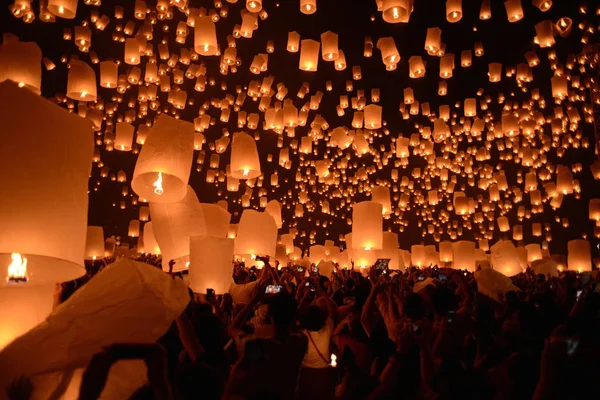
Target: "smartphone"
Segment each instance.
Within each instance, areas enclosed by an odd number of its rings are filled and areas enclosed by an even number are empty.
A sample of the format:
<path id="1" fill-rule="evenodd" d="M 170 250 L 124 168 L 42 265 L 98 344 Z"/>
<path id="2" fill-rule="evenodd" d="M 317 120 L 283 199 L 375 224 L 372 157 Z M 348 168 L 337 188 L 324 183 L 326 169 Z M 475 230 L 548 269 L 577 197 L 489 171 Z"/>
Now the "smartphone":
<path id="1" fill-rule="evenodd" d="M 377 270 L 387 270 L 391 259 L 377 259 L 377 260 L 374 265 Z"/>
<path id="2" fill-rule="evenodd" d="M 215 297 L 215 293 L 214 289 L 208 288 L 206 291 L 206 298 L 207 300 L 211 300 Z"/>
<path id="3" fill-rule="evenodd" d="M 456 313 L 455 311 L 451 310 L 452 311 L 448 311 L 447 319 L 448 323 L 452 323 Z"/>
<path id="4" fill-rule="evenodd" d="M 276 294 L 280 292 L 282 287 L 281 285 L 268 285 L 265 290 L 265 293 L 268 294 Z"/>
<path id="5" fill-rule="evenodd" d="M 303 268 L 300 266 L 297 267 L 297 272 L 303 272 Z"/>
<path id="6" fill-rule="evenodd" d="M 576 298 L 578 301 L 581 297 L 583 291 L 582 290 L 578 290 L 576 294 Z"/>
<path id="7" fill-rule="evenodd" d="M 579 344 L 579 340 L 573 339 L 567 339 L 565 340 L 567 347 L 567 354 L 570 356 L 574 354 L 577 349 Z"/>
<path id="8" fill-rule="evenodd" d="M 425 277 L 424 276 L 420 276 L 416 279 L 419 281 L 424 281 L 425 279 Z"/>
<path id="9" fill-rule="evenodd" d="M 447 276 L 444 274 L 439 274 L 438 277 L 439 280 L 443 281 L 447 280 Z"/>
<path id="10" fill-rule="evenodd" d="M 419 324 L 412 324 L 413 330 L 414 333 L 418 335 L 420 335 L 422 332 L 421 328 Z"/>

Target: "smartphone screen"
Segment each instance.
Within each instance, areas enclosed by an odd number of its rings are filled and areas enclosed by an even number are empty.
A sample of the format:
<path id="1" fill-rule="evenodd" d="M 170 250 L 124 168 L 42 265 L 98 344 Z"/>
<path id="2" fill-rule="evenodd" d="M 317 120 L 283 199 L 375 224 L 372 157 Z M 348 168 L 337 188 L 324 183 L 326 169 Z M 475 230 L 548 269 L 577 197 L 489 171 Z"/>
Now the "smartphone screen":
<path id="1" fill-rule="evenodd" d="M 444 274 L 439 274 L 438 277 L 439 280 L 443 281 L 447 280 L 447 276 Z"/>
<path id="2" fill-rule="evenodd" d="M 579 344 L 579 340 L 571 339 L 566 339 L 565 341 L 567 345 L 567 354 L 570 356 L 574 354 Z"/>
<path id="3" fill-rule="evenodd" d="M 582 290 L 578 290 L 576 294 L 576 299 L 578 300 L 580 299 L 582 294 Z"/>
<path id="4" fill-rule="evenodd" d="M 447 320 L 449 323 L 453 322 L 456 312 L 454 311 L 448 311 Z"/>
<path id="5" fill-rule="evenodd" d="M 374 265 L 377 270 L 387 270 L 390 262 L 390 259 L 378 259 L 375 263 Z"/>
<path id="6" fill-rule="evenodd" d="M 424 276 L 420 276 L 416 279 L 418 279 L 418 281 L 424 281 L 425 279 L 425 277 Z"/>
<path id="7" fill-rule="evenodd" d="M 415 334 L 420 335 L 421 333 L 421 329 L 420 325 L 416 324 L 412 324 L 413 330 Z"/>
<path id="8" fill-rule="evenodd" d="M 268 294 L 276 294 L 280 292 L 282 287 L 281 285 L 268 285 L 265 290 L 265 293 Z"/>

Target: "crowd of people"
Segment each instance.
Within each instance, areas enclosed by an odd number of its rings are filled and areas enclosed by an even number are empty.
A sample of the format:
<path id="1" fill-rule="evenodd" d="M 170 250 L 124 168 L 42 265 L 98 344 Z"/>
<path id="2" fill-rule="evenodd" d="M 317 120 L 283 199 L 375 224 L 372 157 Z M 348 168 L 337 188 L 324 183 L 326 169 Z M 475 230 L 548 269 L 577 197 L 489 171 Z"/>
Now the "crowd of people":
<path id="1" fill-rule="evenodd" d="M 137 391 L 132 398 L 265 400 L 276 399 L 467 399 L 579 399 L 596 397 L 593 378 L 600 372 L 600 280 L 596 271 L 581 273 L 565 271 L 554 277 L 534 274 L 530 269 L 512 278 L 515 289 L 493 299 L 482 294 L 473 273 L 434 266 L 397 271 L 375 266 L 365 271 L 335 269 L 330 278 L 291 264 L 282 268 L 250 268 L 236 262 L 233 269 L 233 283 L 228 294 L 190 294 L 191 300 L 186 310 L 156 344 L 115 344 L 93 358 L 83 375 L 80 391 L 80 399 L 97 399 L 101 394 L 112 364 L 123 357 L 145 359 L 148 372 L 148 384 Z M 85 277 L 58 290 L 57 302 L 65 301 L 72 292 L 105 266 L 105 261 L 94 263 Z M 10 399 L 27 399 L 28 381 L 21 379 L 6 389 Z M 157 259 L 138 259 L 160 267 Z"/>

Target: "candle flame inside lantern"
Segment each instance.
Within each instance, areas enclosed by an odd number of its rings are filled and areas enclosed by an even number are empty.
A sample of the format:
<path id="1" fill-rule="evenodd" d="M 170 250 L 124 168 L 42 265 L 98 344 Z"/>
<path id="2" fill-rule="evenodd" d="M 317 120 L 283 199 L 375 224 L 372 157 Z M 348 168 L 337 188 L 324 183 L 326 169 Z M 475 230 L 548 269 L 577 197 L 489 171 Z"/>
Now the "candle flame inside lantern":
<path id="1" fill-rule="evenodd" d="M 27 281 L 27 258 L 23 257 L 18 253 L 12 253 L 11 256 L 12 261 L 8 268 L 8 281 Z"/>
<path id="2" fill-rule="evenodd" d="M 158 174 L 158 178 L 154 183 L 153 185 L 155 189 L 154 188 L 154 193 L 159 196 L 163 194 L 164 192 L 164 190 L 162 186 L 162 174 L 160 171 Z"/>
<path id="3" fill-rule="evenodd" d="M 64 13 L 64 6 L 62 5 L 60 5 L 58 9 L 58 11 L 60 14 Z"/>
<path id="4" fill-rule="evenodd" d="M 248 176 L 249 172 L 249 171 L 248 169 L 244 169 L 243 172 L 243 176 Z"/>
<path id="5" fill-rule="evenodd" d="M 331 364 L 330 362 L 331 367 L 337 367 L 337 356 L 335 354 L 331 354 Z"/>

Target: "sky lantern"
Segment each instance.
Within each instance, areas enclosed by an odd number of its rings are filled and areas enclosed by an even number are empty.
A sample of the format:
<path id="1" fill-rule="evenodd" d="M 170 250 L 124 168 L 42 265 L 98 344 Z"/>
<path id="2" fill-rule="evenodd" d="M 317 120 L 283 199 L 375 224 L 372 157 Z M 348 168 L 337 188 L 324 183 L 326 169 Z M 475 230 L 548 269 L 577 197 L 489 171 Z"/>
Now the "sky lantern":
<path id="1" fill-rule="evenodd" d="M 412 245 L 411 248 L 410 254 L 411 256 L 410 261 L 412 265 L 420 268 L 428 266 L 426 264 L 426 257 L 425 246 L 423 245 Z"/>
<path id="2" fill-rule="evenodd" d="M 115 62 L 111 61 L 101 61 L 100 64 L 100 86 L 107 88 L 113 88 L 117 86 L 118 76 L 118 66 Z"/>
<path id="3" fill-rule="evenodd" d="M 462 0 L 446 0 L 446 17 L 448 22 L 452 23 L 456 23 L 462 19 Z"/>
<path id="4" fill-rule="evenodd" d="M 382 209 L 383 215 L 389 215 L 392 213 L 392 209 L 391 205 L 389 188 L 385 186 L 376 186 L 371 189 L 372 201 L 382 204 Z"/>
<path id="5" fill-rule="evenodd" d="M 201 236 L 206 235 L 207 231 L 204 213 L 194 190 L 188 186 L 185 195 L 181 200 L 168 203 L 158 203 L 150 202 L 150 209 L 152 217 L 152 230 L 163 256 L 163 270 L 168 271 L 170 260 L 175 260 L 176 264 L 173 271 L 177 272 L 186 269 L 186 264 L 189 260 L 189 238 L 195 236 Z"/>
<path id="6" fill-rule="evenodd" d="M 316 41 L 309 39 L 301 39 L 300 54 L 299 69 L 305 71 L 315 71 L 317 70 L 319 55 L 320 43 Z"/>
<path id="7" fill-rule="evenodd" d="M 383 241 L 382 231 L 383 221 L 383 205 L 374 201 L 365 201 L 353 204 L 352 225 L 352 243 L 353 249 L 374 250 L 378 250 L 382 249 Z"/>
<path id="8" fill-rule="evenodd" d="M 131 220 L 129 224 L 128 232 L 128 236 L 131 237 L 139 237 L 140 235 L 140 221 L 138 220 Z"/>
<path id="9" fill-rule="evenodd" d="M 370 104 L 364 108 L 364 124 L 366 128 L 371 129 L 377 129 L 381 128 L 382 112 L 382 107 L 375 104 Z"/>
<path id="10" fill-rule="evenodd" d="M 21 42 L 17 40 L 8 40 L 5 34 L 2 45 L 0 45 L 0 83 L 8 79 L 17 83 L 19 87 L 24 87 L 32 91 L 38 95 L 41 91 L 41 66 L 42 54 L 40 49 L 36 43 L 32 42 Z"/>
<path id="11" fill-rule="evenodd" d="M 293 31 L 292 31 L 288 33 L 287 50 L 289 52 L 294 53 L 299 51 L 300 47 L 300 36 L 297 32 Z"/>
<path id="12" fill-rule="evenodd" d="M 136 65 L 140 64 L 141 57 L 140 56 L 140 46 L 139 42 L 137 38 L 125 38 L 124 63 L 131 65 Z"/>
<path id="13" fill-rule="evenodd" d="M 261 168 L 256 143 L 251 136 L 244 132 L 234 132 L 231 148 L 231 176 L 237 179 L 254 179 L 261 175 Z"/>
<path id="14" fill-rule="evenodd" d="M 536 243 L 532 243 L 527 245 L 526 244 L 525 248 L 527 252 L 527 261 L 530 265 L 534 262 L 542 259 L 543 258 L 541 246 Z"/>
<path id="15" fill-rule="evenodd" d="M 421 78 L 425 76 L 425 65 L 421 57 L 419 56 L 412 56 L 409 60 L 409 77 L 414 79 Z"/>
<path id="16" fill-rule="evenodd" d="M 490 247 L 492 265 L 494 269 L 506 276 L 510 277 L 522 272 L 522 267 L 517 250 L 511 241 L 505 240 L 501 240 Z"/>
<path id="17" fill-rule="evenodd" d="M 453 268 L 455 269 L 466 270 L 471 272 L 475 272 L 475 252 L 476 246 L 475 242 L 467 241 L 458 241 L 452 243 L 453 259 Z"/>
<path id="18" fill-rule="evenodd" d="M 492 15 L 491 10 L 491 0 L 482 0 L 481 6 L 480 8 L 480 12 L 479 16 L 480 20 L 486 20 L 490 19 Z"/>
<path id="19" fill-rule="evenodd" d="M 78 0 L 48 0 L 47 7 L 50 12 L 55 15 L 61 18 L 68 19 L 74 19 L 77 11 L 77 6 Z"/>
<path id="20" fill-rule="evenodd" d="M 300 0 L 300 10 L 303 14 L 310 15 L 314 14 L 317 10 L 317 0 Z"/>
<path id="21" fill-rule="evenodd" d="M 590 243 L 586 240 L 580 239 L 575 240 L 568 241 L 568 257 L 567 264 L 569 270 L 580 272 L 586 272 L 592 270 Z"/>
<path id="22" fill-rule="evenodd" d="M 278 229 L 282 227 L 281 204 L 276 200 L 272 200 L 267 203 L 267 204 L 265 208 L 265 212 L 271 215 L 275 221 Z"/>
<path id="23" fill-rule="evenodd" d="M 277 226 L 271 214 L 259 212 L 254 210 L 247 209 L 243 211 L 239 224 L 237 236 L 235 240 L 234 255 L 241 255 L 248 254 L 264 256 L 275 256 L 277 240 Z"/>
<path id="24" fill-rule="evenodd" d="M 11 195 L 0 196 L 0 221 L 4 228 L 0 234 L 0 264 L 6 267 L 11 264 L 11 254 L 18 253 L 27 258 L 28 284 L 49 283 L 71 280 L 84 274 L 83 264 L 87 223 L 87 183 L 90 172 L 93 149 L 93 132 L 91 122 L 67 111 L 27 90 L 21 90 L 16 83 L 6 81 L 0 84 L 0 122 L 2 126 L 3 144 L 0 148 L 0 170 L 5 178 L 3 182 L 3 190 Z M 32 175 L 41 179 L 34 185 L 30 184 Z M 32 140 L 37 146 L 30 146 Z M 2 266 L 5 275 L 7 270 Z"/>
<path id="25" fill-rule="evenodd" d="M 315 264 L 319 264 L 322 260 L 326 260 L 327 258 L 326 250 L 324 246 L 320 245 L 314 245 L 310 247 L 309 252 L 309 258 L 311 263 Z"/>
<path id="26" fill-rule="evenodd" d="M 92 68 L 86 63 L 76 60 L 71 60 L 67 84 L 67 97 L 80 101 L 95 101 L 97 88 L 95 74 Z"/>
<path id="27" fill-rule="evenodd" d="M 198 236 L 190 238 L 190 262 L 189 269 L 190 289 L 196 293 L 203 294 L 207 293 L 207 289 L 213 289 L 216 294 L 223 294 L 228 292 L 229 288 L 233 282 L 231 261 L 234 253 L 234 240 L 226 238 L 218 238 L 210 236 Z"/>
<path id="28" fill-rule="evenodd" d="M 131 185 L 135 193 L 151 202 L 158 203 L 168 203 L 182 200 L 186 194 L 188 181 L 192 163 L 194 147 L 194 129 L 192 124 L 163 114 L 157 118 L 139 155 L 136 164 Z"/>
<path id="29" fill-rule="evenodd" d="M 85 260 L 93 260 L 100 259 L 104 257 L 104 232 L 102 226 L 88 226 L 87 229 L 85 249 Z"/>
<path id="30" fill-rule="evenodd" d="M 439 52 L 442 45 L 442 41 L 441 37 L 442 33 L 441 29 L 437 27 L 431 27 L 433 28 L 428 28 L 425 43 L 425 48 L 429 55 L 438 55 Z"/>
<path id="31" fill-rule="evenodd" d="M 408 22 L 414 6 L 413 7 L 414 0 L 382 0 L 382 16 L 384 21 L 390 23 L 398 23 L 402 22 L 404 23 Z"/>
<path id="32" fill-rule="evenodd" d="M 322 52 L 322 58 L 326 61 L 336 61 L 339 55 L 338 42 L 338 35 L 330 31 L 321 34 Z"/>
<path id="33" fill-rule="evenodd" d="M 251 12 L 256 13 L 257 13 L 262 10 L 262 0 L 246 0 L 246 9 Z"/>
<path id="34" fill-rule="evenodd" d="M 541 48 L 545 48 L 552 47 L 555 43 L 553 30 L 554 28 L 553 24 L 551 20 L 546 20 L 540 22 L 535 25 L 536 35 L 536 39 L 538 44 Z"/>
<path id="35" fill-rule="evenodd" d="M 512 23 L 520 21 L 524 17 L 523 8 L 522 10 L 521 0 L 506 0 L 504 3 L 508 19 L 508 21 Z"/>
<path id="36" fill-rule="evenodd" d="M 377 47 L 381 52 L 382 60 L 385 65 L 389 65 L 396 64 L 400 61 L 400 55 L 395 44 L 393 37 L 386 37 L 378 39 L 377 43 Z"/>

